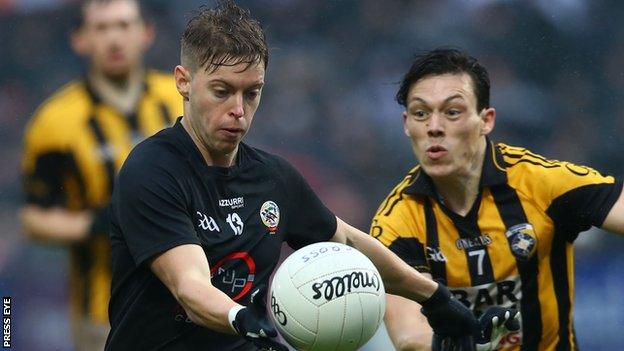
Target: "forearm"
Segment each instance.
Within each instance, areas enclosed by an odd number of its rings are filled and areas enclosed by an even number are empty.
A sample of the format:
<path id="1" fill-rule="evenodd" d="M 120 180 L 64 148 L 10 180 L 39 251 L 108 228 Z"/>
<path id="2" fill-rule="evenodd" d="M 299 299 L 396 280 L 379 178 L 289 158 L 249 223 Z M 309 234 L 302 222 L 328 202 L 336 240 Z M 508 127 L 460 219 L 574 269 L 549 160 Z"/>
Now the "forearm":
<path id="1" fill-rule="evenodd" d="M 419 304 L 396 295 L 386 294 L 386 312 L 384 318 L 385 323 L 388 334 L 396 349 L 400 351 L 430 351 L 433 332 L 426 319 L 420 311 L 421 306 Z"/>
<path id="2" fill-rule="evenodd" d="M 345 240 L 347 244 L 357 249 L 366 255 L 373 263 L 381 274 L 385 286 L 386 292 L 402 296 L 408 299 L 416 301 L 422 301 L 431 296 L 437 288 L 437 283 L 427 278 L 405 263 L 397 256 L 379 242 L 363 232 L 338 219 L 338 225 L 337 234 L 334 238 L 338 241 Z"/>
<path id="3" fill-rule="evenodd" d="M 224 293 L 210 284 L 206 282 L 205 277 L 192 277 L 184 280 L 177 289 L 174 295 L 185 311 L 190 319 L 194 323 L 213 330 L 226 333 L 234 334 L 235 330 L 231 326 L 228 319 L 228 314 L 231 308 L 238 305 Z"/>
<path id="4" fill-rule="evenodd" d="M 88 235 L 89 229 L 93 220 L 91 211 L 69 211 L 60 207 L 44 208 L 34 205 L 27 205 L 22 210 L 20 214 L 23 228 L 25 232 L 30 238 L 57 243 L 66 243 L 73 242 L 85 239 Z"/>

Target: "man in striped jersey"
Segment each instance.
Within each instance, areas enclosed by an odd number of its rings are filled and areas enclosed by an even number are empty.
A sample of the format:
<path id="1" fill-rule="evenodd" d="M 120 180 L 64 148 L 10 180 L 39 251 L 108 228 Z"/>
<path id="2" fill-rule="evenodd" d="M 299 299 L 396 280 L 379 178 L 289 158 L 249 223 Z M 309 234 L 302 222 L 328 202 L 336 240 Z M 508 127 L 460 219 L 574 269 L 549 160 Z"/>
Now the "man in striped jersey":
<path id="1" fill-rule="evenodd" d="M 494 326 L 501 340 L 478 349 L 541 350 L 577 350 L 573 321 L 573 242 L 580 232 L 594 225 L 618 233 L 624 233 L 624 198 L 622 194 L 622 182 L 587 167 L 546 159 L 525 149 L 492 142 L 488 137 L 495 124 L 496 113 L 489 103 L 490 84 L 487 71 L 473 58 L 455 49 L 437 49 L 419 56 L 408 71 L 397 94 L 397 101 L 406 108 L 403 114 L 405 134 L 410 138 L 414 154 L 419 162 L 381 204 L 373 220 L 370 233 L 414 268 L 449 286 L 455 296 L 479 316 L 491 306 L 514 308 L 521 312 L 521 330 L 509 333 L 500 322 Z M 431 350 L 433 334 L 415 303 L 395 296 L 388 296 L 386 323 L 395 346 L 401 350 Z"/>
<path id="2" fill-rule="evenodd" d="M 74 51 L 88 60 L 88 69 L 85 75 L 65 85 L 43 103 L 34 114 L 25 131 L 23 162 L 23 181 L 26 200 L 22 213 L 23 230 L 32 238 L 48 243 L 67 244 L 70 249 L 70 289 L 72 330 L 77 350 L 102 350 L 109 328 L 107 311 L 111 280 L 110 247 L 106 207 L 109 201 L 115 175 L 133 146 L 141 140 L 172 124 L 176 117 L 182 114 L 182 99 L 176 91 L 173 75 L 146 69 L 143 63 L 143 55 L 154 39 L 154 28 L 146 20 L 139 0 L 84 0 L 76 7 L 78 21 L 71 37 Z"/>

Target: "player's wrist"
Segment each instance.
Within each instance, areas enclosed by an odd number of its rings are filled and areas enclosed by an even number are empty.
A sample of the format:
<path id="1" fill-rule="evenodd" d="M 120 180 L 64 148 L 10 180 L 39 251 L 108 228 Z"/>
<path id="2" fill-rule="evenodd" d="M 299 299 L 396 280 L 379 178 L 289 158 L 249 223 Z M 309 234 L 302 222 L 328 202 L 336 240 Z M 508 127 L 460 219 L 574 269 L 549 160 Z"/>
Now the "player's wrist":
<path id="1" fill-rule="evenodd" d="M 430 309 L 436 306 L 443 304 L 447 302 L 451 299 L 451 293 L 446 286 L 442 284 L 438 284 L 438 286 L 432 295 L 428 298 L 420 303 L 422 307 L 426 309 Z"/>
<path id="2" fill-rule="evenodd" d="M 231 307 L 228 313 L 228 320 L 229 324 L 233 330 L 240 334 L 239 325 L 236 321 L 239 314 L 245 307 L 240 305 L 236 305 L 232 307 Z"/>

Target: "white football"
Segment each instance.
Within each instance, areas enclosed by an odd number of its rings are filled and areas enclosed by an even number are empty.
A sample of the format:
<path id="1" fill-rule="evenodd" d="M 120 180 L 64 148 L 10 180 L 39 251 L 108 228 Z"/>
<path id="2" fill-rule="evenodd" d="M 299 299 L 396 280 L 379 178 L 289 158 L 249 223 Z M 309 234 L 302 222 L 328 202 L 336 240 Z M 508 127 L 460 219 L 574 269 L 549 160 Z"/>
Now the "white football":
<path id="1" fill-rule="evenodd" d="M 359 251 L 346 245 L 330 242 L 321 242 L 301 248 L 288 257 L 279 267 L 271 284 L 270 309 L 278 331 L 290 345 L 301 351 L 339 351 L 356 350 L 367 342 L 376 332 L 383 318 L 385 310 L 385 290 L 379 273 L 371 261 Z"/>

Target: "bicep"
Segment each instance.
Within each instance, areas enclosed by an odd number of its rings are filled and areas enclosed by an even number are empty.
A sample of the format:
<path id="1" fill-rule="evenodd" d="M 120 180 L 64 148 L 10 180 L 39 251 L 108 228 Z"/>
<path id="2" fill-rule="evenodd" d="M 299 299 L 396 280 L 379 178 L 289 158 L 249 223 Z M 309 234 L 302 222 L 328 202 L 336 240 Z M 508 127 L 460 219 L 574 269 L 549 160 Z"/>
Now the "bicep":
<path id="1" fill-rule="evenodd" d="M 208 261 L 201 246 L 193 244 L 185 244 L 174 247 L 155 256 L 150 262 L 150 267 L 152 271 L 165 285 L 170 290 L 174 296 L 178 297 L 179 292 L 183 289 L 186 281 L 198 279 L 210 283 L 210 270 Z"/>
<path id="2" fill-rule="evenodd" d="M 614 205 L 612 207 L 605 219 L 601 227 L 602 228 L 609 231 L 620 234 L 624 234 L 624 189 L 623 189 Z"/>

